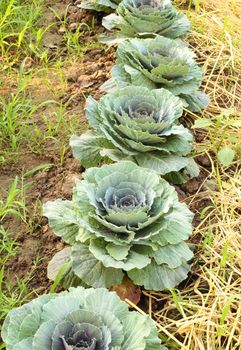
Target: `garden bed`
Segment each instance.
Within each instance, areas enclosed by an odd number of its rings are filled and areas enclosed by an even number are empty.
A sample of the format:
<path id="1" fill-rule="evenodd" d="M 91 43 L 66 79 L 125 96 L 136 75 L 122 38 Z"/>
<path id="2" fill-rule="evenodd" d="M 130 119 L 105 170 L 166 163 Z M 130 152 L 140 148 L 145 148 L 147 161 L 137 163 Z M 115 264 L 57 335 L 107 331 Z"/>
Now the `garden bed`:
<path id="1" fill-rule="evenodd" d="M 18 177 L 12 203 L 9 212 L 3 213 L 2 225 L 9 235 L 5 242 L 15 241 L 15 247 L 10 251 L 0 250 L 6 276 L 2 286 L 6 293 L 3 315 L 13 306 L 18 306 L 24 300 L 49 291 L 51 284 L 47 277 L 47 265 L 51 258 L 64 247 L 64 243 L 50 229 L 46 218 L 42 216 L 42 203 L 59 198 L 70 199 L 75 180 L 81 178 L 84 170 L 73 156 L 68 143 L 69 138 L 74 132 L 79 134 L 88 128 L 84 113 L 85 99 L 89 94 L 98 100 L 103 94 L 99 88 L 110 76 L 110 71 L 115 61 L 115 49 L 108 49 L 97 41 L 97 36 L 105 31 L 101 24 L 102 15 L 76 8 L 74 1 L 49 1 L 42 4 L 39 28 L 51 25 L 43 36 L 41 49 L 36 47 L 37 54 L 20 50 L 18 59 L 15 63 L 10 51 L 7 63 L 4 57 L 0 70 L 2 85 L 0 92 L 6 102 L 13 93 L 24 101 L 24 105 L 17 112 L 22 120 L 16 121 L 17 145 L 14 149 L 10 144 L 8 136 L 3 142 L 1 155 L 0 188 L 4 188 L 3 201 L 9 196 L 11 183 Z M 181 201 L 186 203 L 195 214 L 194 225 L 195 230 L 189 242 L 196 244 L 194 261 L 187 280 L 179 286 L 179 291 L 167 292 L 143 292 L 140 304 L 131 306 L 151 314 L 158 324 L 166 339 L 178 350 L 183 343 L 183 349 L 238 349 L 240 318 L 240 262 L 237 257 L 240 244 L 237 228 L 240 212 L 238 206 L 239 163 L 236 159 L 229 169 L 218 165 L 215 153 L 215 144 L 227 139 L 226 134 L 210 129 L 193 129 L 196 142 L 195 155 L 201 170 L 200 175 L 183 185 L 175 186 Z M 212 2 L 195 12 L 194 8 L 190 14 L 194 27 L 189 41 L 205 71 L 204 87 L 211 98 L 211 103 L 203 115 L 186 112 L 182 119 L 185 126 L 192 127 L 196 118 L 210 118 L 234 107 L 233 118 L 238 118 L 241 101 L 241 87 L 238 79 L 241 69 L 236 41 L 240 40 L 239 29 L 230 34 L 232 28 L 224 29 L 218 22 L 233 11 L 234 15 L 230 20 L 230 26 L 235 23 L 238 4 L 230 4 L 224 9 Z M 230 125 L 225 130 L 238 138 L 238 131 Z M 186 2 L 178 1 L 180 7 L 187 10 Z M 29 112 L 31 116 L 26 123 L 25 114 Z M 216 141 L 210 140 L 210 133 L 214 135 Z M 222 312 L 228 306 L 225 319 Z M 21 76 L 18 70 L 22 62 Z M 19 82 L 25 86 L 19 90 Z M 205 33 L 210 23 L 209 33 Z M 215 37 L 222 34 L 221 39 Z M 19 281 L 25 284 L 20 286 Z"/>

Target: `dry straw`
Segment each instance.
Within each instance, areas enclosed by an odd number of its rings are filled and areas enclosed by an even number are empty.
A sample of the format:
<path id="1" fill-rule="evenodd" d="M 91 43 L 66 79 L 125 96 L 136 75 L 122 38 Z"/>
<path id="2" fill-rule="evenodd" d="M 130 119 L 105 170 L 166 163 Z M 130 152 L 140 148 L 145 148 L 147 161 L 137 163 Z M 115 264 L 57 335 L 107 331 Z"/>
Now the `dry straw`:
<path id="1" fill-rule="evenodd" d="M 206 182 L 202 184 L 196 194 L 189 198 L 187 202 L 197 207 L 204 198 L 210 198 L 210 204 L 207 210 L 202 213 L 202 221 L 195 230 L 194 237 L 199 241 L 192 270 L 192 274 L 184 287 L 171 293 L 145 292 L 149 299 L 149 313 L 153 318 L 164 337 L 173 345 L 173 349 L 204 350 L 241 350 L 241 235 L 240 231 L 241 183 L 240 162 L 236 161 L 230 170 L 217 166 L 215 157 L 208 152 L 213 148 L 210 140 L 207 136 L 202 142 L 205 146 L 212 166 Z M 219 1 L 214 0 L 202 1 L 195 0 L 196 7 L 189 6 L 188 15 L 192 22 L 193 29 L 188 40 L 198 56 L 198 60 L 204 67 L 205 75 L 203 86 L 211 101 L 207 111 L 203 112 L 203 117 L 212 118 L 226 110 L 234 109 L 233 118 L 240 118 L 241 105 L 241 0 Z M 228 131 L 240 139 L 240 134 L 238 128 L 229 127 Z M 186 1 L 176 1 L 176 5 L 186 10 L 188 5 Z M 188 114 L 189 119 L 197 118 L 192 114 Z"/>
<path id="2" fill-rule="evenodd" d="M 235 170 L 229 174 L 221 176 L 222 187 L 217 190 L 201 191 L 189 199 L 194 203 L 209 195 L 211 203 L 201 223 L 196 229 L 196 236 L 201 234 L 202 239 L 198 246 L 191 276 L 184 287 L 171 293 L 145 292 L 149 299 L 149 313 L 153 318 L 161 332 L 173 343 L 173 349 L 204 350 L 240 350 L 241 338 L 241 245 L 240 224 L 241 184 L 239 171 Z M 133 307 L 137 309 L 134 305 L 129 302 Z"/>

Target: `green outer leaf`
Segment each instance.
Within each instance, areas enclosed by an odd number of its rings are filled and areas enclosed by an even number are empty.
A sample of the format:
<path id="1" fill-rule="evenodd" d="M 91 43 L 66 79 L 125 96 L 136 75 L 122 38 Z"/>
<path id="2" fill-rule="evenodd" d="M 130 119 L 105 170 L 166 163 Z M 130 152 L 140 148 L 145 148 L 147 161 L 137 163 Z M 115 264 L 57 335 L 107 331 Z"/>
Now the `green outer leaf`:
<path id="1" fill-rule="evenodd" d="M 204 94 L 206 93 L 202 91 L 197 91 L 192 94 L 181 94 L 180 97 L 185 99 L 184 100 L 187 102 L 189 110 L 193 112 L 199 112 L 203 109 L 204 109 L 208 106 L 209 102 L 210 99 L 209 99 L 208 95 Z"/>
<path id="2" fill-rule="evenodd" d="M 136 86 L 140 86 L 145 87 L 151 90 L 156 88 L 156 84 L 153 82 L 143 74 L 136 69 L 126 64 L 121 63 L 114 66 L 113 67 L 111 71 L 112 73 L 112 78 L 111 78 L 101 85 L 100 90 L 108 93 L 113 92 L 118 88 L 123 88 L 131 85 Z"/>
<path id="3" fill-rule="evenodd" d="M 55 254 L 51 261 L 49 263 L 47 269 L 47 275 L 50 280 L 54 281 L 53 285 L 51 287 L 50 292 L 54 291 L 58 284 L 61 284 L 63 288 L 67 289 L 68 288 L 72 286 L 73 287 L 79 286 L 88 287 L 80 278 L 77 277 L 73 271 L 71 258 L 72 248 L 70 247 L 65 247 L 63 250 Z"/>
<path id="4" fill-rule="evenodd" d="M 161 247 L 156 251 L 154 251 L 152 255 L 158 265 L 162 264 L 166 264 L 171 268 L 176 268 L 181 265 L 184 261 L 188 261 L 193 257 L 193 253 L 185 242 L 182 242 L 176 245 L 168 245 Z"/>
<path id="5" fill-rule="evenodd" d="M 106 311 L 105 314 L 102 315 L 102 319 L 103 323 L 107 326 L 102 327 L 102 332 L 104 328 L 109 334 L 109 343 L 108 348 L 110 348 L 112 346 L 120 346 L 123 341 L 124 337 L 123 332 L 123 328 L 121 323 L 116 316 L 115 318 L 114 314 L 110 311 L 111 312 Z"/>
<path id="6" fill-rule="evenodd" d="M 41 310 L 42 306 L 52 299 L 55 295 L 44 295 L 33 301 L 21 307 L 11 310 L 4 321 L 1 334 L 3 340 L 9 347 L 9 349 L 13 348 L 15 344 L 16 344 L 22 340 L 21 346 L 25 345 L 30 342 L 30 340 L 37 330 L 41 322 Z M 21 333 L 21 328 L 24 323 L 29 317 L 33 320 L 29 325 L 30 327 Z M 14 330 L 14 332 L 10 330 Z"/>
<path id="7" fill-rule="evenodd" d="M 82 280 L 89 285 L 95 288 L 104 287 L 108 288 L 114 285 L 117 285 L 121 283 L 124 276 L 123 272 L 121 270 L 112 268 L 107 268 L 101 263 L 103 262 L 98 261 L 90 251 L 88 246 L 82 245 L 77 245 L 73 247 L 72 256 L 72 260 L 73 262 L 72 267 L 75 274 Z"/>
<path id="8" fill-rule="evenodd" d="M 177 171 L 179 171 L 184 168 L 188 165 L 188 161 L 187 158 L 179 156 L 171 155 L 163 155 L 157 152 L 150 152 L 146 154 L 140 154 L 136 156 L 135 157 L 137 163 L 142 167 L 151 169 L 162 175 L 164 175 L 170 172 Z"/>
<path id="9" fill-rule="evenodd" d="M 95 186 L 87 181 L 83 180 L 76 180 L 76 185 L 73 191 L 72 201 L 73 201 L 78 209 L 78 213 L 80 220 L 80 225 L 83 226 L 81 218 L 87 216 L 92 213 L 93 215 L 96 211 L 96 207 L 95 190 Z M 81 235 L 77 238 L 83 240 L 87 232 L 79 232 L 80 234 Z"/>
<path id="10" fill-rule="evenodd" d="M 185 175 L 189 176 L 189 178 L 196 177 L 199 175 L 199 171 L 200 173 L 199 167 L 193 158 L 187 158 L 188 160 L 188 164 L 185 168 L 184 171 Z"/>
<path id="11" fill-rule="evenodd" d="M 160 341 L 161 342 L 156 331 L 156 326 L 154 322 L 151 318 L 148 317 L 149 325 L 150 328 L 151 326 L 151 331 L 149 335 L 146 339 L 146 349 L 144 350 L 169 350 L 165 347 L 166 346 L 160 345 Z"/>
<path id="12" fill-rule="evenodd" d="M 126 258 L 128 254 L 130 247 L 131 246 L 125 245 L 126 246 L 121 245 L 117 245 L 113 243 L 109 243 L 106 245 L 106 249 L 109 254 L 116 260 L 122 260 Z"/>
<path id="13" fill-rule="evenodd" d="M 36 332 L 33 338 L 33 345 L 32 350 L 39 350 L 40 348 L 47 349 L 51 349 L 52 341 L 52 335 L 54 330 L 56 326 L 56 323 L 50 319 L 51 320 L 45 321 L 47 322 L 42 323 Z"/>
<path id="14" fill-rule="evenodd" d="M 156 327 L 153 321 L 150 317 L 146 316 L 142 316 L 136 312 L 131 312 L 126 317 L 123 323 L 124 325 L 124 330 L 125 338 L 121 348 L 123 350 L 167 350 L 162 344 L 161 346 L 161 341 L 158 336 L 156 331 Z M 143 343 L 143 336 L 145 341 Z"/>
<path id="15" fill-rule="evenodd" d="M 102 180 L 102 179 L 108 175 L 112 174 L 114 172 L 119 172 L 124 174 L 128 174 L 132 172 L 133 171 L 138 169 L 138 165 L 133 162 L 129 161 L 122 161 L 117 163 L 109 165 L 104 165 L 99 168 L 95 167 L 90 168 L 85 171 L 84 177 L 88 182 L 93 183 L 97 183 Z"/>
<path id="16" fill-rule="evenodd" d="M 183 184 L 187 182 L 189 178 L 184 174 L 183 175 L 183 171 L 179 171 L 181 172 L 171 172 L 163 176 L 165 180 L 166 180 L 171 183 L 175 185 L 178 185 Z"/>
<path id="17" fill-rule="evenodd" d="M 73 312 L 78 310 L 80 305 L 80 301 L 75 298 L 70 299 L 67 292 L 63 293 L 62 293 L 55 295 L 55 297 L 43 306 L 41 318 L 42 322 L 48 322 L 46 321 L 51 320 L 54 321 L 56 325 L 57 324 L 63 321 L 67 316 Z"/>
<path id="18" fill-rule="evenodd" d="M 153 261 L 143 269 L 140 270 L 136 269 L 127 272 L 128 276 L 132 279 L 135 284 L 139 285 L 144 286 L 145 289 L 152 290 L 163 290 L 176 287 L 179 283 L 186 279 L 190 268 L 188 264 L 184 263 L 184 264 L 174 269 L 169 267 L 165 264 L 158 265 Z"/>
<path id="19" fill-rule="evenodd" d="M 192 232 L 193 228 L 192 226 L 193 214 L 184 203 L 177 202 L 173 208 L 173 210 L 165 216 L 165 220 L 163 221 L 163 225 L 159 222 L 159 230 L 157 235 L 151 235 L 150 240 L 157 243 L 162 246 L 169 244 L 178 244 L 184 240 L 187 240 L 190 236 Z M 157 227 L 158 230 L 158 224 Z"/>
<path id="20" fill-rule="evenodd" d="M 103 16 L 102 23 L 102 27 L 103 25 L 106 29 L 111 30 L 115 28 L 119 24 L 123 21 L 122 20 L 118 15 L 114 14 L 110 14 L 108 15 L 104 17 Z"/>
<path id="21" fill-rule="evenodd" d="M 32 349 L 30 350 L 34 349 L 32 347 L 33 338 L 31 337 L 30 337 L 28 338 L 27 338 L 19 342 L 12 348 L 7 348 L 10 350 L 21 350 Z"/>
<path id="22" fill-rule="evenodd" d="M 127 315 L 123 323 L 125 338 L 121 348 L 123 350 L 144 350 L 146 349 L 146 345 L 143 341 L 143 337 L 146 338 L 150 335 L 151 329 L 148 324 L 147 318 L 143 317 L 139 317 L 141 316 L 137 312 L 133 312 Z M 159 340 L 159 346 L 161 342 Z"/>
<path id="23" fill-rule="evenodd" d="M 186 158 L 188 162 L 187 166 L 180 171 L 178 172 L 171 172 L 167 174 L 164 175 L 164 179 L 173 184 L 181 184 L 185 183 L 190 179 L 198 176 L 200 171 L 199 168 L 199 167 L 193 158 Z"/>
<path id="24" fill-rule="evenodd" d="M 145 87 L 151 89 L 152 89 L 156 88 L 155 83 L 152 81 L 141 72 L 127 64 L 124 64 L 122 68 L 121 66 L 118 68 L 121 68 L 121 73 L 122 75 L 122 70 L 126 70 L 125 71 L 128 76 L 128 80 L 127 81 L 123 80 L 122 85 L 122 86 L 133 85 Z M 115 66 L 112 68 L 112 72 L 116 71 L 115 70 L 115 67 L 117 68 L 117 66 Z M 128 82 L 129 79 L 129 84 Z"/>
<path id="25" fill-rule="evenodd" d="M 113 161 L 117 162 L 120 161 L 125 160 L 129 160 L 133 161 L 133 158 L 130 156 L 128 156 L 120 151 L 121 150 L 115 149 L 104 149 L 100 151 L 100 155 L 105 158 L 106 157 Z"/>
<path id="26" fill-rule="evenodd" d="M 105 149 L 116 149 L 111 142 L 110 142 L 104 137 L 97 133 L 92 131 L 88 131 L 80 136 L 81 137 L 76 136 L 72 136 L 70 140 L 70 145 L 72 149 L 74 157 L 79 160 L 80 160 L 82 165 L 86 168 L 93 166 L 98 166 L 101 161 L 103 161 L 103 157 L 101 154 L 102 151 L 104 155 Z"/>
<path id="27" fill-rule="evenodd" d="M 95 258 L 103 263 L 103 265 L 109 268 L 111 267 L 117 269 L 122 269 L 126 271 L 128 271 L 134 268 L 138 268 L 140 269 L 148 265 L 151 261 L 151 260 L 148 256 L 142 255 L 137 252 L 133 251 L 130 251 L 128 255 L 125 259 L 121 260 L 116 260 L 111 256 L 108 253 L 106 249 L 106 245 L 104 241 L 100 239 L 93 239 L 95 240 L 91 240 L 89 248 L 91 253 L 95 256 Z"/>
<path id="28" fill-rule="evenodd" d="M 76 242 L 84 243 L 90 239 L 93 238 L 93 234 L 86 230 L 82 227 L 79 227 L 79 229 L 78 233 L 76 237 Z"/>
<path id="29" fill-rule="evenodd" d="M 57 236 L 61 237 L 66 243 L 73 244 L 76 242 L 76 237 L 79 231 L 79 217 L 77 213 L 76 214 L 76 209 L 74 203 L 70 201 L 65 200 L 65 201 L 59 199 L 55 201 L 49 201 L 43 205 L 43 215 L 47 217 L 49 222 L 49 225 Z"/>
<path id="30" fill-rule="evenodd" d="M 100 12 L 104 12 L 108 13 L 112 12 L 117 8 L 119 1 L 103 0 L 82 0 L 78 7 L 85 9 L 94 10 Z"/>
<path id="31" fill-rule="evenodd" d="M 102 316 L 107 312 L 112 312 L 117 318 L 121 319 L 127 315 L 128 315 L 128 306 L 125 302 L 120 300 L 116 293 L 117 292 L 110 292 L 106 289 L 102 288 L 97 288 L 99 289 L 91 289 L 92 293 L 91 293 L 84 298 L 84 304 L 87 309 L 94 312 L 98 309 L 98 314 Z"/>
<path id="32" fill-rule="evenodd" d="M 98 103 L 95 99 L 90 96 L 89 96 L 86 101 L 86 105 L 85 109 L 86 113 L 85 113 L 89 124 L 91 128 L 95 129 L 96 131 L 100 131 L 99 128 L 100 123 L 98 107 Z"/>
<path id="33" fill-rule="evenodd" d="M 68 263 L 70 263 L 71 253 L 72 250 L 71 247 L 65 247 L 64 249 L 55 254 L 51 261 L 49 263 L 47 269 L 47 276 L 50 280 L 54 281 L 56 278 L 60 278 L 60 279 L 64 276 L 59 276 L 60 271 L 64 275 L 68 268 Z"/>
<path id="34" fill-rule="evenodd" d="M 135 232 L 127 229 L 126 226 L 119 226 L 111 224 L 107 222 L 103 219 L 96 215 L 97 216 L 90 216 L 89 221 L 85 223 L 88 230 L 89 230 L 98 238 L 103 238 L 107 242 L 113 242 L 117 244 L 130 244 L 133 239 L 135 235 Z"/>

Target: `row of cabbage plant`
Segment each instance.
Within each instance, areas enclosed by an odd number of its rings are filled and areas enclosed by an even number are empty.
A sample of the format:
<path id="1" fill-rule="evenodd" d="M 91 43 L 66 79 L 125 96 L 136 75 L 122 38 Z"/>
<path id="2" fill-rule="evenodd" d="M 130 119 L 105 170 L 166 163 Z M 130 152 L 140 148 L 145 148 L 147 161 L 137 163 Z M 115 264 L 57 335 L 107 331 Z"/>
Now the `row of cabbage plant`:
<path id="1" fill-rule="evenodd" d="M 115 35 L 105 41 L 119 43 L 117 51 L 117 62 L 112 71 L 112 78 L 103 85 L 102 90 L 109 92 L 97 102 L 91 97 L 87 98 L 86 115 L 92 130 L 80 136 L 73 136 L 70 142 L 74 155 L 86 169 L 82 180 L 77 180 L 71 201 L 59 200 L 47 202 L 44 207 L 44 214 L 55 234 L 63 239 L 68 245 L 54 256 L 48 267 L 48 278 L 59 280 L 64 288 L 70 288 L 68 292 L 44 295 L 9 313 L 3 325 L 2 334 L 8 350 L 76 350 L 80 349 L 97 350 L 166 350 L 158 336 L 154 322 L 148 317 L 135 312 L 129 312 L 127 305 L 118 298 L 116 294 L 105 289 L 122 283 L 126 275 L 135 284 L 151 290 L 162 290 L 175 287 L 186 278 L 190 268 L 189 262 L 193 256 L 192 248 L 186 241 L 192 233 L 192 223 L 193 215 L 185 204 L 179 202 L 176 190 L 169 182 L 179 184 L 198 174 L 198 167 L 190 155 L 193 145 L 193 135 L 179 121 L 185 107 L 193 111 L 201 110 L 207 103 L 207 98 L 199 89 L 203 73 L 196 63 L 194 53 L 178 38 L 185 36 L 190 28 L 189 20 L 174 8 L 169 0 L 125 0 L 121 2 L 108 0 L 81 1 L 79 6 L 109 13 L 116 9 L 116 14 L 111 14 L 103 19 L 103 25 L 109 29 L 116 28 Z"/>
<path id="2" fill-rule="evenodd" d="M 198 175 L 199 169 L 190 154 L 193 147 L 193 136 L 191 132 L 178 122 L 185 108 L 194 112 L 199 111 L 207 105 L 208 99 L 204 92 L 199 90 L 202 80 L 202 70 L 197 64 L 194 53 L 185 42 L 178 38 L 187 34 L 190 28 L 190 24 L 186 16 L 176 10 L 169 0 L 124 0 L 116 7 L 116 3 L 108 0 L 89 0 L 81 2 L 80 7 L 110 12 L 115 8 L 116 13 L 103 18 L 103 25 L 110 29 L 116 26 L 114 42 L 119 42 L 117 50 L 117 61 L 112 70 L 112 77 L 100 88 L 108 94 L 97 102 L 90 96 L 87 101 L 86 115 L 92 130 L 80 136 L 73 136 L 70 143 L 76 158 L 80 160 L 85 167 L 96 166 L 101 160 L 110 161 L 130 160 L 141 166 L 154 170 L 167 180 L 175 184 L 184 183 L 189 179 Z"/>

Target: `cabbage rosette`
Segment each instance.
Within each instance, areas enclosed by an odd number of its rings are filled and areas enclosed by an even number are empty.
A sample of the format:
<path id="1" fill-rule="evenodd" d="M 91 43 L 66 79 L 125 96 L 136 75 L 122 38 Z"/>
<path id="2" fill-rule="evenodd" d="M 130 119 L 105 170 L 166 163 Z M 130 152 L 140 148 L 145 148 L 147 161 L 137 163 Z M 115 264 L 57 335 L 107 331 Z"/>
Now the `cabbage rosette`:
<path id="1" fill-rule="evenodd" d="M 182 41 L 169 39 L 161 36 L 156 36 L 155 38 L 149 39 L 134 39 L 126 40 L 118 46 L 117 53 L 117 64 L 112 69 L 112 78 L 102 85 L 102 90 L 109 92 L 114 90 L 119 87 L 124 87 L 130 85 L 144 86 L 150 89 L 164 88 L 183 99 L 187 107 L 193 111 L 199 111 L 207 105 L 208 99 L 204 92 L 198 91 L 202 80 L 202 69 L 196 64 L 194 52 L 187 47 Z"/>
<path id="2" fill-rule="evenodd" d="M 136 312 L 130 312 L 126 303 L 120 300 L 116 293 L 103 289 L 86 289 L 80 287 L 76 288 L 70 288 L 69 292 L 64 292 L 57 294 L 49 294 L 41 296 L 25 305 L 10 311 L 4 322 L 2 329 L 2 337 L 6 345 L 6 350 L 134 350 L 141 349 L 166 350 L 159 339 L 155 325 L 151 318 L 142 315 Z"/>
<path id="3" fill-rule="evenodd" d="M 175 7 L 172 4 L 170 0 L 123 0 L 119 5 L 116 12 L 119 15 L 111 14 L 103 18 L 102 25 L 111 31 L 114 27 L 120 30 L 118 34 L 119 37 L 133 37 L 143 35 L 146 37 L 157 34 L 171 38 L 176 38 L 185 36 L 190 29 L 190 23 L 185 15 L 177 11 Z"/>
<path id="4" fill-rule="evenodd" d="M 54 279 L 60 270 L 63 271 L 63 265 L 68 266 L 62 276 L 62 282 L 65 287 L 69 285 L 75 286 L 83 282 L 86 285 L 94 287 L 109 287 L 120 284 L 126 274 L 137 285 L 143 286 L 147 289 L 162 290 L 175 287 L 186 278 L 189 270 L 188 261 L 192 258 L 193 254 L 185 240 L 192 234 L 192 221 L 193 215 L 185 204 L 179 202 L 175 188 L 162 179 L 154 172 L 138 166 L 132 162 L 122 161 L 117 163 L 100 167 L 87 169 L 84 175 L 84 180 L 77 180 L 73 195 L 72 201 L 57 200 L 45 203 L 44 214 L 49 219 L 49 225 L 53 230 L 55 234 L 71 245 L 55 255 L 49 266 L 48 273 L 49 277 Z"/>
<path id="5" fill-rule="evenodd" d="M 178 124 L 178 119 L 182 116 L 183 109 L 181 100 L 165 89 L 150 90 L 143 87 L 132 86 L 117 90 L 101 98 L 98 104 L 93 98 L 89 97 L 86 104 L 86 114 L 89 124 L 94 130 L 83 134 L 79 137 L 73 135 L 70 141 L 74 156 L 79 160 L 84 167 L 97 166 L 103 159 L 108 158 L 114 161 L 118 161 L 124 159 L 128 159 L 133 161 L 139 165 L 154 170 L 160 174 L 165 175 L 172 183 L 182 183 L 187 181 L 191 177 L 198 175 L 198 167 L 192 158 L 188 157 L 193 147 L 193 136 L 189 130 Z"/>

